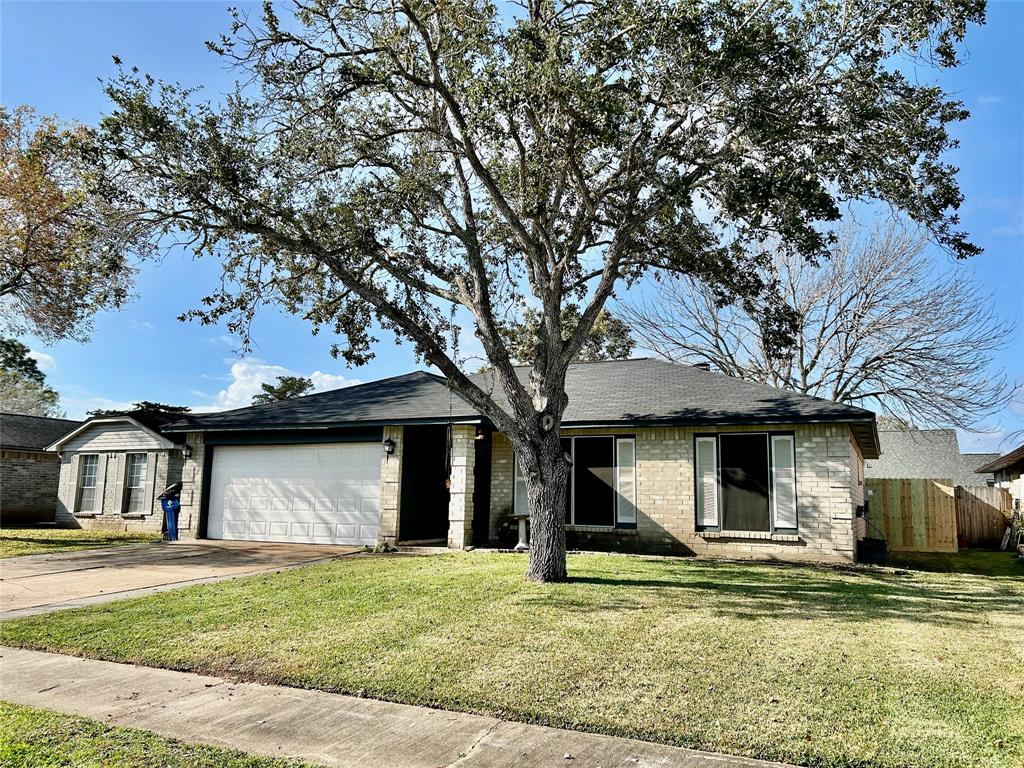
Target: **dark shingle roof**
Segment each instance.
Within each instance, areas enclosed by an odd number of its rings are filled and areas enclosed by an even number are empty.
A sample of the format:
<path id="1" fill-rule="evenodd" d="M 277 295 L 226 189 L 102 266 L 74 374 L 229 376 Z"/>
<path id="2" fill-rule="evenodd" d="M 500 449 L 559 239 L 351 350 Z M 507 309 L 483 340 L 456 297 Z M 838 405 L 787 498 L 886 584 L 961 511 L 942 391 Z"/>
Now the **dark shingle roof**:
<path id="1" fill-rule="evenodd" d="M 566 385 L 570 401 L 562 423 L 566 426 L 601 425 L 684 425 L 775 424 L 818 422 L 851 423 L 865 456 L 876 455 L 874 414 L 867 410 L 742 380 L 688 366 L 650 359 L 638 359 L 578 364 L 569 368 Z M 412 423 L 427 421 L 472 421 L 480 418 L 476 410 L 458 395 L 450 392 L 443 378 L 424 372 L 415 373 L 277 403 L 215 414 L 194 415 L 173 424 L 164 431 L 285 428 L 372 423 Z M 506 408 L 507 403 L 491 372 L 475 375 L 474 380 Z M 529 369 L 523 367 L 516 370 L 525 382 Z"/>
<path id="2" fill-rule="evenodd" d="M 996 455 L 989 461 L 976 469 L 975 472 L 980 473 L 992 473 L 1013 468 L 1017 466 L 1024 465 L 1024 443 L 1022 445 L 1006 454 L 1002 455 Z"/>
<path id="3" fill-rule="evenodd" d="M 81 422 L 72 420 L 7 413 L 0 413 L 0 447 L 11 449 L 32 450 L 41 451 L 56 440 L 79 426 Z"/>
<path id="4" fill-rule="evenodd" d="M 931 430 L 896 430 L 879 432 L 881 451 L 879 459 L 866 462 L 864 475 L 869 478 L 897 478 L 950 479 L 956 485 L 981 485 L 988 479 L 976 473 L 977 469 L 999 455 L 986 453 L 964 454 L 960 452 L 956 431 L 948 428 Z"/>
<path id="5" fill-rule="evenodd" d="M 285 429 L 352 425 L 416 423 L 451 418 L 457 421 L 479 420 L 479 414 L 457 394 L 451 393 L 443 378 L 421 371 L 408 374 L 268 404 L 208 414 L 192 414 L 166 427 L 162 431 L 187 431 L 194 428 L 211 431 L 230 430 Z"/>

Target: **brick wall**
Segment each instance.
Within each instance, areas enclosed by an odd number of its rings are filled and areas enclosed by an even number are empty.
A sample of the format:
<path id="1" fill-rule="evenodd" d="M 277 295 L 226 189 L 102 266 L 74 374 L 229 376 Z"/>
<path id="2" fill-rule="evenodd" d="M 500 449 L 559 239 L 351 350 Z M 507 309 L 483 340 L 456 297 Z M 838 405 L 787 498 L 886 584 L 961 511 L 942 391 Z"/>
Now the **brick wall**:
<path id="1" fill-rule="evenodd" d="M 395 444 L 394 453 L 390 456 L 382 452 L 380 479 L 380 527 L 378 535 L 380 540 L 392 546 L 398 541 L 401 494 L 401 472 L 403 457 L 403 446 L 404 442 L 403 427 L 399 426 L 384 427 L 382 440 L 391 439 Z"/>
<path id="2" fill-rule="evenodd" d="M 795 438 L 798 509 L 798 533 L 797 537 L 756 538 L 727 538 L 713 534 L 703 535 L 696 530 L 693 454 L 695 433 L 711 430 L 687 428 L 656 428 L 632 430 L 564 430 L 562 434 L 634 434 L 636 438 L 637 483 L 637 529 L 612 531 L 590 528 L 570 528 L 566 535 L 571 547 L 719 556 L 851 561 L 854 557 L 855 537 L 860 536 L 861 520 L 855 526 L 854 507 L 863 502 L 863 461 L 845 425 L 781 425 L 738 427 L 721 431 L 793 431 Z M 491 541 L 496 542 L 498 528 L 511 512 L 513 479 L 511 449 L 505 437 L 495 434 L 492 455 L 490 522 Z"/>
<path id="3" fill-rule="evenodd" d="M 475 447 L 475 427 L 471 425 L 453 425 L 451 432 L 451 468 L 449 492 L 449 520 L 448 547 L 461 549 L 472 543 L 473 506 Z"/>
<path id="4" fill-rule="evenodd" d="M 0 521 L 4 524 L 50 522 L 54 521 L 55 507 L 60 471 L 60 463 L 57 454 L 51 452 L 0 450 Z"/>

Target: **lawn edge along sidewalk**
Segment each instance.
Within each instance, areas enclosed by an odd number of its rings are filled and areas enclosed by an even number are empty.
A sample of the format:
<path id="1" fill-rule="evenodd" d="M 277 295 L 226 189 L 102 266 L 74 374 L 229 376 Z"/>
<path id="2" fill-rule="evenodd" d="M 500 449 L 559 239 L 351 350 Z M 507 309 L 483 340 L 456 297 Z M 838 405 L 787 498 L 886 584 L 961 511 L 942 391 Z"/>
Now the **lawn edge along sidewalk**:
<path id="1" fill-rule="evenodd" d="M 366 768 L 433 768 L 456 765 L 467 768 L 511 768 L 520 764 L 617 767 L 643 765 L 670 768 L 782 768 L 782 764 L 702 752 L 622 738 L 503 721 L 494 718 L 301 689 L 229 681 L 214 677 L 10 648 L 0 647 L 0 698 L 15 703 L 93 718 L 109 724 L 145 729 L 164 736 L 275 757 L 289 757 L 327 765 Z"/>

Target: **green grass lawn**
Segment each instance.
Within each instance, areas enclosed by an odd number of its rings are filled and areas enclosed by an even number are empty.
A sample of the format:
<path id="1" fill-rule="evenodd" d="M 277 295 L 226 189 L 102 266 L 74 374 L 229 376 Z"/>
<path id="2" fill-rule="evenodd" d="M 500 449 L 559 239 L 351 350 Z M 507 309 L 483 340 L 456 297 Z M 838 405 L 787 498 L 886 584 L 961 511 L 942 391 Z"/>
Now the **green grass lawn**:
<path id="1" fill-rule="evenodd" d="M 144 730 L 108 726 L 95 720 L 12 704 L 0 701 L 0 764 L 6 768 L 105 768 L 113 766 L 120 768 L 299 768 L 304 763 L 253 756 L 231 750 L 185 743 L 165 738 Z"/>
<path id="2" fill-rule="evenodd" d="M 526 583 L 524 556 L 468 553 L 459 555 L 360 557 L 0 624 L 0 642 L 19 646 L 369 696 L 815 766 L 1020 766 L 1024 760 L 1024 571 L 1006 577 L 873 568 L 838 568 L 593 555 L 570 557 L 571 582 L 554 586 Z"/>
<path id="3" fill-rule="evenodd" d="M 910 552 L 892 553 L 890 559 L 892 567 L 936 572 L 970 574 L 993 576 L 1023 576 L 1024 570 L 1016 550 L 1000 551 L 964 549 L 954 553 L 914 553 Z"/>
<path id="4" fill-rule="evenodd" d="M 39 554 L 44 554 L 161 540 L 160 534 L 117 531 L 105 531 L 43 527 L 5 527 L 0 530 L 0 558 Z"/>

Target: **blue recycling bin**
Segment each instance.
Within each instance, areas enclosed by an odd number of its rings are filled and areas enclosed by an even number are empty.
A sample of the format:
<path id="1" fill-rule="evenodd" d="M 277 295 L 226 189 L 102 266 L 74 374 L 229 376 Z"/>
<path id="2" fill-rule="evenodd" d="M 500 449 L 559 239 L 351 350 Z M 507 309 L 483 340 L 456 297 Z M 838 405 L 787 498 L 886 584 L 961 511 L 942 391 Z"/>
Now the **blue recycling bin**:
<path id="1" fill-rule="evenodd" d="M 170 541 L 178 541 L 178 513 L 181 505 L 179 496 L 175 495 L 168 498 L 162 498 L 160 503 L 165 514 L 166 530 Z"/>

